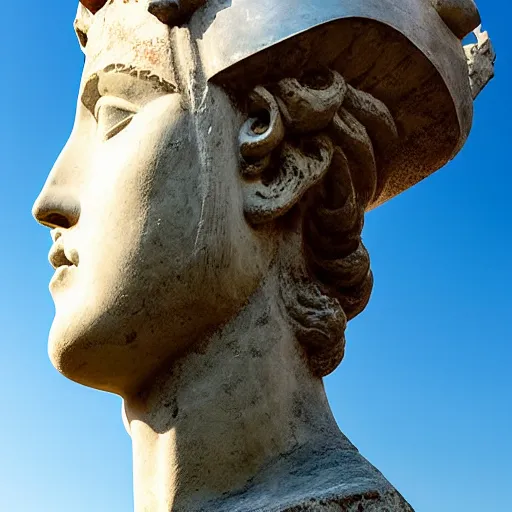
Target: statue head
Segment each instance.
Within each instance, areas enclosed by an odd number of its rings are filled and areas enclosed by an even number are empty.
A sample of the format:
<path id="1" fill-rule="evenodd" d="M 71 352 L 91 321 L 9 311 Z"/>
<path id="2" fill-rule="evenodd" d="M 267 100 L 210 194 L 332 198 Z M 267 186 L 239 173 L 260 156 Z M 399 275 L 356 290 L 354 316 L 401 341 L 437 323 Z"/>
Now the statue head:
<path id="1" fill-rule="evenodd" d="M 367 304 L 373 283 L 368 254 L 361 240 L 365 212 L 393 197 L 444 165 L 461 148 L 470 127 L 472 102 L 461 38 L 479 22 L 472 0 L 465 0 L 465 16 L 440 18 L 441 10 L 422 0 L 387 0 L 378 2 L 327 0 L 314 9 L 307 0 L 295 2 L 292 15 L 286 2 L 237 0 L 208 1 L 192 0 L 82 0 L 75 25 L 86 58 L 73 131 L 33 208 L 36 219 L 52 229 L 53 246 L 49 258 L 56 271 L 50 287 L 57 308 L 48 346 L 53 364 L 66 376 L 83 384 L 124 395 L 138 388 L 160 367 L 193 349 L 240 312 L 265 280 L 272 280 L 287 322 L 298 340 L 308 368 L 319 378 L 331 372 L 343 358 L 345 326 Z"/>

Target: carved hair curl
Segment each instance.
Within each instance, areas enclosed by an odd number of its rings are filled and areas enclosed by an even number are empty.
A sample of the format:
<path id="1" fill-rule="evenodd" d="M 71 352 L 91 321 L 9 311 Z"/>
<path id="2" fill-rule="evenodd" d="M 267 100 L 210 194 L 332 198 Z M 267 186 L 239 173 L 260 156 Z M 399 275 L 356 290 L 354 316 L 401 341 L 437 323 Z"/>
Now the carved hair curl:
<path id="1" fill-rule="evenodd" d="M 290 187 L 284 204 L 271 212 L 273 219 L 283 215 L 299 203 L 302 213 L 303 244 L 307 262 L 305 271 L 283 272 L 282 293 L 295 332 L 308 357 L 311 369 L 316 375 L 323 376 L 334 370 L 344 356 L 346 322 L 361 312 L 368 302 L 373 284 L 369 255 L 361 240 L 365 209 L 376 192 L 378 163 L 382 150 L 398 136 L 391 113 L 383 103 L 365 92 L 352 88 L 336 71 L 324 70 L 298 78 L 287 78 L 266 88 L 257 87 L 251 96 L 253 110 L 260 113 L 248 120 L 241 137 L 242 172 L 249 181 L 260 177 L 264 191 L 257 192 L 261 196 L 278 195 L 277 191 L 286 189 L 283 183 L 301 173 L 300 186 Z M 321 156 L 329 159 L 325 172 L 318 174 L 304 169 L 303 153 L 323 152 Z M 257 207 L 246 211 L 247 218 L 255 224 L 268 220 L 269 214 Z M 264 117 L 260 114 L 263 102 L 268 106 Z M 248 131 L 254 137 L 244 136 Z"/>

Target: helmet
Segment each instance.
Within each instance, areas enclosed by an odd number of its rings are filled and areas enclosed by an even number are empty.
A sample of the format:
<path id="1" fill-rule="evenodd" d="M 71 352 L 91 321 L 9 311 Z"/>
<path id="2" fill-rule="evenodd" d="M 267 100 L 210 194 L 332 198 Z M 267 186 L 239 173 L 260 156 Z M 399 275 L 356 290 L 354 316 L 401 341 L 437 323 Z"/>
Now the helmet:
<path id="1" fill-rule="evenodd" d="M 473 100 L 468 75 L 468 65 L 461 41 L 462 37 L 478 26 L 480 19 L 473 0 L 318 0 L 314 3 L 310 0 L 149 0 L 149 10 L 170 25 L 186 23 L 192 39 L 197 45 L 197 54 L 206 79 L 236 91 L 319 67 L 327 67 L 340 73 L 348 83 L 371 94 L 385 103 L 393 115 L 399 131 L 399 140 L 385 152 L 384 160 L 380 165 L 377 191 L 369 210 L 412 186 L 444 165 L 460 150 L 468 136 L 472 121 Z M 80 0 L 93 13 L 100 9 L 107 0 Z"/>

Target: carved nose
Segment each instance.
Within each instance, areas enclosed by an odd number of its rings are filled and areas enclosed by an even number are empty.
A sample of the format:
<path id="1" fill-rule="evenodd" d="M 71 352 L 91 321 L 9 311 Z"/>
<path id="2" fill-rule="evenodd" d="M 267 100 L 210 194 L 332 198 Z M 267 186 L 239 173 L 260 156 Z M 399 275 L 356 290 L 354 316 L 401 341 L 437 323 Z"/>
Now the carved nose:
<path id="1" fill-rule="evenodd" d="M 69 194 L 69 190 L 53 185 L 55 186 L 45 187 L 33 205 L 32 213 L 34 217 L 39 223 L 52 229 L 59 228 L 69 228 L 75 225 L 78 221 L 80 214 L 80 207 L 77 201 Z"/>

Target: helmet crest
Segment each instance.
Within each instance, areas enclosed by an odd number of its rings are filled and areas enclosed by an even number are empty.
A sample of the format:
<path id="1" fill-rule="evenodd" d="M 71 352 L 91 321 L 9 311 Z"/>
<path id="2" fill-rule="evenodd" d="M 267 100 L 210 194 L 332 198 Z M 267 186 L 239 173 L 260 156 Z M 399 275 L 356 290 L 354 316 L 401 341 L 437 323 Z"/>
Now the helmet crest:
<path id="1" fill-rule="evenodd" d="M 90 12 L 94 14 L 98 11 L 106 4 L 107 0 L 80 0 L 80 3 L 86 7 Z"/>
<path id="2" fill-rule="evenodd" d="M 177 25 L 186 21 L 188 17 L 206 2 L 206 0 L 151 0 L 148 7 L 148 11 L 155 16 L 162 22 L 171 26 Z M 85 7 L 93 14 L 97 12 L 106 4 L 108 0 L 80 0 L 80 3 Z"/>

